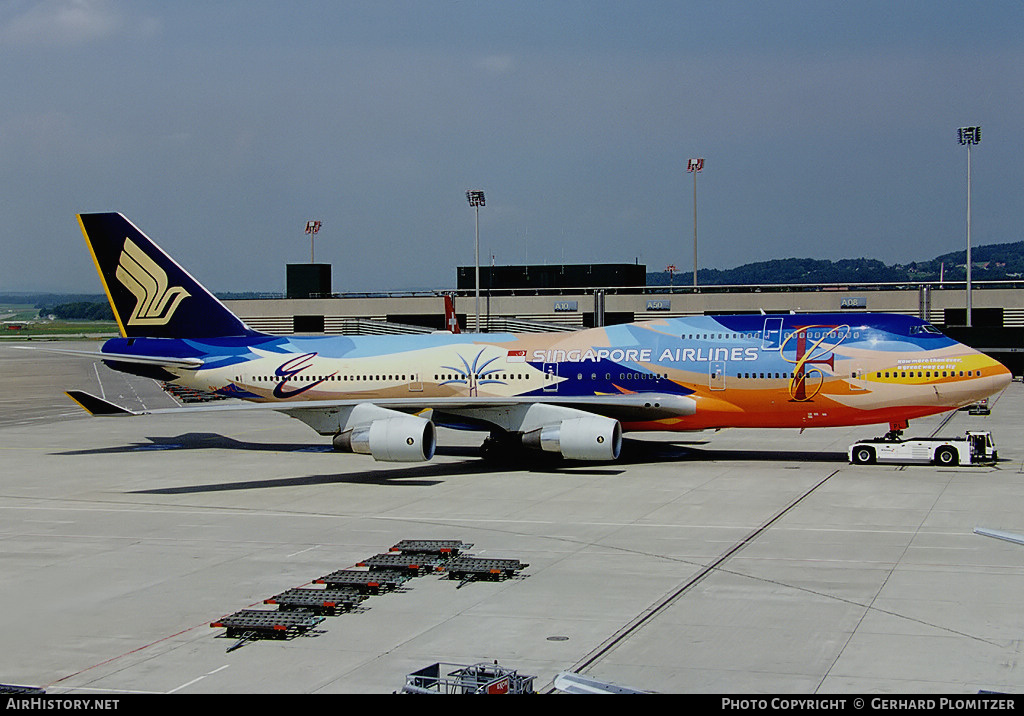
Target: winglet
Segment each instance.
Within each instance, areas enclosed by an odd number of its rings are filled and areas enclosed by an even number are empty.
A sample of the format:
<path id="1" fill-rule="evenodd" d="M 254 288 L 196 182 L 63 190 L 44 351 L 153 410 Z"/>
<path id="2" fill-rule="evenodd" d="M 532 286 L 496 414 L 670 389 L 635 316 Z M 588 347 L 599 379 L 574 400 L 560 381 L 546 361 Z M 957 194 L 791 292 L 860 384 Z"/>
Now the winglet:
<path id="1" fill-rule="evenodd" d="M 111 416 L 127 416 L 136 415 L 136 413 L 85 392 L 77 390 L 65 391 L 65 394 L 91 415 L 108 417 Z"/>

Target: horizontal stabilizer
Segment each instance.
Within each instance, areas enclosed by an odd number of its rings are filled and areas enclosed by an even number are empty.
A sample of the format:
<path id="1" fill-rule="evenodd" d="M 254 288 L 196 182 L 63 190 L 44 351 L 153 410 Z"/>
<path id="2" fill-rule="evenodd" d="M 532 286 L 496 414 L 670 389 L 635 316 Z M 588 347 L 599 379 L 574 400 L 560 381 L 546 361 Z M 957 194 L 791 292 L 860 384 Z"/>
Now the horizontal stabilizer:
<path id="1" fill-rule="evenodd" d="M 83 391 L 75 390 L 65 391 L 67 395 L 91 415 L 96 416 L 125 416 L 136 415 L 133 412 L 103 399 L 92 395 Z"/>
<path id="2" fill-rule="evenodd" d="M 75 355 L 91 358 L 95 360 L 101 360 L 179 368 L 196 369 L 202 367 L 203 361 L 198 358 L 185 358 L 165 356 L 152 356 L 133 354 L 110 353 L 69 349 L 62 349 L 38 346 L 14 346 L 24 350 L 39 350 L 47 352 Z"/>
<path id="3" fill-rule="evenodd" d="M 1024 535 L 989 529 L 981 528 L 975 528 L 973 533 L 1002 540 L 1022 545 L 1024 545 Z"/>

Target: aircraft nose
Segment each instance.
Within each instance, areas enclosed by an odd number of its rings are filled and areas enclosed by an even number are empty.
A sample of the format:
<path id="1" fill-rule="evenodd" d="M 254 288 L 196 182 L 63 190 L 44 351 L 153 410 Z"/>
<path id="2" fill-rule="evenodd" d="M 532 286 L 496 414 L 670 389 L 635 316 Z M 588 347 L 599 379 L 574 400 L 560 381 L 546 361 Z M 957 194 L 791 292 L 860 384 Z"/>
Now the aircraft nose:
<path id="1" fill-rule="evenodd" d="M 992 358 L 992 366 L 995 370 L 991 375 L 990 379 L 992 394 L 1002 390 L 1012 381 L 1012 373 L 1000 363 Z"/>

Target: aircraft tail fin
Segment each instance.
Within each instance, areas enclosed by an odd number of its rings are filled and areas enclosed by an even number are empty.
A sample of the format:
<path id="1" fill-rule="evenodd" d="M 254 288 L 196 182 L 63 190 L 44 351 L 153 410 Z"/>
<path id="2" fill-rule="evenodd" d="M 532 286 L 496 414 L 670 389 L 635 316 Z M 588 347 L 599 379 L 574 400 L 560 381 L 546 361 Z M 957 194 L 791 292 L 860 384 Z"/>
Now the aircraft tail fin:
<path id="1" fill-rule="evenodd" d="M 458 334 L 461 332 L 455 311 L 454 302 L 450 294 L 445 294 L 444 298 L 445 316 L 445 329 L 454 334 Z"/>
<path id="2" fill-rule="evenodd" d="M 126 337 L 198 338 L 256 335 L 213 295 L 132 223 L 119 213 L 78 214 L 78 221 L 90 250 L 122 334 Z"/>

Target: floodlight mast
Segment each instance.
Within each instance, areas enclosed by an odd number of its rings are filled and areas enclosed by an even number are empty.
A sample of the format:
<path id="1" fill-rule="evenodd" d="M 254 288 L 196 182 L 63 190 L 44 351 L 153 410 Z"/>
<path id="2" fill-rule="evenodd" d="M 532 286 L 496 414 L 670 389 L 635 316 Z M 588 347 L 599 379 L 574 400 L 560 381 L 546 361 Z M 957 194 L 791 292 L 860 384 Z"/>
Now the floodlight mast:
<path id="1" fill-rule="evenodd" d="M 967 195 L 966 220 L 966 327 L 972 327 L 972 268 L 971 245 L 971 146 L 980 143 L 981 131 L 981 126 L 972 126 L 970 127 L 960 127 L 957 131 L 959 144 L 967 146 Z"/>
<path id="2" fill-rule="evenodd" d="M 322 224 L 322 222 L 318 220 L 309 220 L 306 225 L 305 232 L 306 234 L 310 235 L 311 251 L 311 264 L 315 264 L 314 255 L 314 238 L 320 229 Z"/>
<path id="3" fill-rule="evenodd" d="M 469 205 L 475 209 L 475 331 L 480 333 L 480 282 L 479 247 L 479 208 L 485 205 L 485 199 L 484 192 L 480 190 L 466 190 L 466 197 Z"/>
<path id="4" fill-rule="evenodd" d="M 698 285 L 697 276 L 698 263 L 697 258 L 697 174 L 703 169 L 704 163 L 704 158 L 691 158 L 688 160 L 687 171 L 693 174 L 694 181 L 693 188 L 693 225 L 694 229 L 693 268 L 693 286 L 696 290 Z"/>

